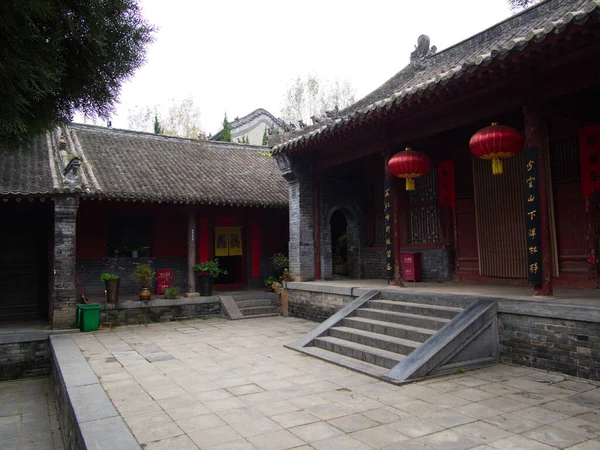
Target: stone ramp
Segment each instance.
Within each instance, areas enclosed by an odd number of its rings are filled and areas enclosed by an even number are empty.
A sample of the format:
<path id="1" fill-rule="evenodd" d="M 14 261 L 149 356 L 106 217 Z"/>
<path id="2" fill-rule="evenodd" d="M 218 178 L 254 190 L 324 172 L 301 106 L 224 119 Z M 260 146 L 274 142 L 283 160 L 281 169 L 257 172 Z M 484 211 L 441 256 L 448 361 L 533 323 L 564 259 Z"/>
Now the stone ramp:
<path id="1" fill-rule="evenodd" d="M 497 323 L 497 306 L 495 301 L 487 300 L 471 301 L 452 297 L 406 294 L 395 294 L 392 299 L 385 293 L 373 290 L 362 295 L 289 347 L 302 352 L 392 383 L 403 383 L 425 377 L 494 363 L 498 361 Z"/>
<path id="2" fill-rule="evenodd" d="M 226 317 L 233 320 L 262 317 L 276 316 L 280 316 L 280 309 L 278 305 L 278 295 L 271 292 L 253 292 L 247 293 L 220 296 L 223 312 Z"/>

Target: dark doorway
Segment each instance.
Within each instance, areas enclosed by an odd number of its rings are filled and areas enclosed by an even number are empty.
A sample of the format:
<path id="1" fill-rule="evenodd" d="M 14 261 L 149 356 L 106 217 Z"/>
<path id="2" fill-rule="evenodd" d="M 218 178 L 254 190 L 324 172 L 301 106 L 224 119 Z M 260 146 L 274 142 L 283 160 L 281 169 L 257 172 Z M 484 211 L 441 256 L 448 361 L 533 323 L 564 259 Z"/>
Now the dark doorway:
<path id="1" fill-rule="evenodd" d="M 31 320 L 48 320 L 49 308 L 49 283 L 48 272 L 50 220 L 50 205 L 36 201 L 34 202 L 8 202 L 0 206 L 0 270 L 0 323 L 15 322 Z"/>
<path id="2" fill-rule="evenodd" d="M 348 224 L 345 215 L 338 210 L 332 214 L 330 221 L 331 233 L 331 238 L 333 266 L 333 274 L 339 276 L 348 276 L 348 256 L 347 233 Z"/>

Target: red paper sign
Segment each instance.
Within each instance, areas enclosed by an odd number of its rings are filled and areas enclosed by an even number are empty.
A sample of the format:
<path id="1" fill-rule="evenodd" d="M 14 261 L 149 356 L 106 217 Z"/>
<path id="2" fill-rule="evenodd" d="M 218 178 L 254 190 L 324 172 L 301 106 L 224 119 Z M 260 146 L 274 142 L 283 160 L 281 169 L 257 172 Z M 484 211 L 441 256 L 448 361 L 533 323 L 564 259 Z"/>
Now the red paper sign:
<path id="1" fill-rule="evenodd" d="M 173 282 L 174 276 L 172 269 L 160 269 L 156 270 L 157 280 L 157 285 L 156 294 L 163 294 L 165 289 L 173 286 Z"/>
<path id="2" fill-rule="evenodd" d="M 456 206 L 455 191 L 454 164 L 453 160 L 447 160 L 445 161 L 441 161 L 438 166 L 438 190 L 439 204 L 449 206 L 454 211 Z"/>

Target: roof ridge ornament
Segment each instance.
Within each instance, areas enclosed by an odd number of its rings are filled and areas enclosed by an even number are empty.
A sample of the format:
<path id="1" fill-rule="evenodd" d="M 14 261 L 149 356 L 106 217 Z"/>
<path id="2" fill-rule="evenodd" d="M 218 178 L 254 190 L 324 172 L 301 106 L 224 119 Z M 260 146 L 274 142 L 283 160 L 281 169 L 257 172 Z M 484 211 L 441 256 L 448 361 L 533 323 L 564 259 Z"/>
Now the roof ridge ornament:
<path id="1" fill-rule="evenodd" d="M 427 64 L 426 59 L 434 55 L 437 51 L 437 46 L 430 46 L 430 40 L 429 36 L 423 34 L 418 37 L 417 44 L 414 51 L 410 54 L 410 62 L 412 67 L 416 70 L 422 70 L 426 68 Z"/>

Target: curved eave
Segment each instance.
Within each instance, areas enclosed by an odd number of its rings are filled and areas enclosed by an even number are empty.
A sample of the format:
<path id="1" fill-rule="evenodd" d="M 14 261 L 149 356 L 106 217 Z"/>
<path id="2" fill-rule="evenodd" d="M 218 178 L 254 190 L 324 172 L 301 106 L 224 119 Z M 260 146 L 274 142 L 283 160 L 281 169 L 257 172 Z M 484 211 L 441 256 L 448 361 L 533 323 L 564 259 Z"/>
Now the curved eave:
<path id="1" fill-rule="evenodd" d="M 496 60 L 503 60 L 510 56 L 520 53 L 534 45 L 542 42 L 551 34 L 557 35 L 562 33 L 571 25 L 581 25 L 586 22 L 592 13 L 598 13 L 600 6 L 600 0 L 596 0 L 581 11 L 567 13 L 561 20 L 550 22 L 542 28 L 532 30 L 523 37 L 514 38 L 505 45 L 491 50 L 439 74 L 425 82 L 395 93 L 389 97 L 374 103 L 352 114 L 336 120 L 333 124 L 327 125 L 273 147 L 272 154 L 274 155 L 296 151 L 302 148 L 306 149 L 319 141 L 343 129 L 347 129 L 354 125 L 359 126 L 369 120 L 384 116 L 392 109 L 418 99 L 428 92 L 432 92 L 451 81 L 459 79 L 466 74 L 472 73 L 481 68 L 486 67 Z"/>
<path id="2" fill-rule="evenodd" d="M 139 195 L 133 195 L 126 193 L 121 193 L 113 192 L 111 193 L 85 193 L 80 196 L 84 198 L 96 200 L 114 200 L 128 202 L 168 203 L 191 204 L 214 205 L 222 206 L 243 207 L 272 208 L 288 208 L 288 202 L 262 202 L 246 200 L 234 200 L 222 198 L 205 198 L 183 197 L 158 197 Z"/>

